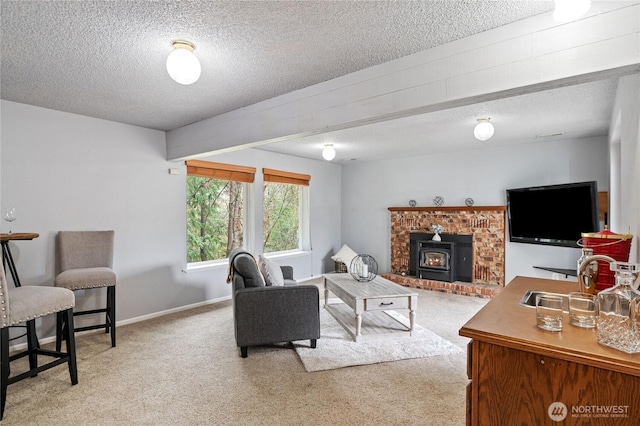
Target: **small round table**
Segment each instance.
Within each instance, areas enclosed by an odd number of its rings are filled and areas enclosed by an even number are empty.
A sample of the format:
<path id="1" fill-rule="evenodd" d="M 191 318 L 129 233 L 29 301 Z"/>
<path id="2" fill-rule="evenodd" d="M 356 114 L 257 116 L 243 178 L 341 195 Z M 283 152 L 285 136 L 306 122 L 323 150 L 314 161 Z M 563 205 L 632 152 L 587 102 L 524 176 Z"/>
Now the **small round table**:
<path id="1" fill-rule="evenodd" d="M 2 233 L 0 236 L 0 242 L 2 247 L 3 263 L 4 268 L 8 265 L 10 273 L 16 287 L 20 287 L 21 285 L 10 249 L 9 244 L 10 241 L 27 240 L 32 240 L 39 237 L 39 234 L 35 233 Z"/>

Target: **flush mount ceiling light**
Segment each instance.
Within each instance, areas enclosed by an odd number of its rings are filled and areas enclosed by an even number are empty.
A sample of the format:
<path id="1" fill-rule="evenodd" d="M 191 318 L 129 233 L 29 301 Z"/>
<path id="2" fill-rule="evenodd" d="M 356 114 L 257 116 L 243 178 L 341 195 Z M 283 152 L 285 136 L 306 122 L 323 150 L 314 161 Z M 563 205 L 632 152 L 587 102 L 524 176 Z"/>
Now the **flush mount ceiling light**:
<path id="1" fill-rule="evenodd" d="M 481 118 L 477 120 L 478 122 L 474 129 L 474 134 L 475 138 L 481 141 L 484 141 L 489 139 L 493 136 L 494 132 L 494 126 L 489 122 L 490 118 Z"/>
<path id="2" fill-rule="evenodd" d="M 189 85 L 195 82 L 199 79 L 201 72 L 201 66 L 199 61 L 193 52 L 195 48 L 193 44 L 187 41 L 180 40 L 172 42 L 174 50 L 168 56 L 166 63 L 167 70 L 172 79 L 181 84 L 185 85 Z"/>
<path id="3" fill-rule="evenodd" d="M 325 160 L 330 161 L 334 159 L 336 155 L 335 149 L 333 148 L 333 144 L 328 143 L 324 145 L 324 147 L 322 151 L 322 155 Z"/>
<path id="4" fill-rule="evenodd" d="M 553 15 L 555 21 L 563 23 L 569 22 L 577 19 L 587 13 L 591 6 L 591 0 L 555 0 L 555 7 Z"/>

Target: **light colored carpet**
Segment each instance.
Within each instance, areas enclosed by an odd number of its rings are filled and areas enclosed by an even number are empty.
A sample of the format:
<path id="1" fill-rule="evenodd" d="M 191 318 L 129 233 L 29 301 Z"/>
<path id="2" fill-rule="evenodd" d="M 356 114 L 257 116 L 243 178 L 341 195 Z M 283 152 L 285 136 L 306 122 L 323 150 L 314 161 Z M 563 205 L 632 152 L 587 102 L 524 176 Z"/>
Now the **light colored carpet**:
<path id="1" fill-rule="evenodd" d="M 461 348 L 420 326 L 416 325 L 412 336 L 392 336 L 365 341 L 355 342 L 347 332 L 324 307 L 321 307 L 321 337 L 318 341 L 315 349 L 309 347 L 308 341 L 294 342 L 294 346 L 306 370 L 310 372 L 334 369 L 346 367 L 443 355 L 447 355 L 464 352 Z M 394 311 L 388 311 L 390 315 L 405 325 L 409 326 L 409 319 Z"/>
<path id="2" fill-rule="evenodd" d="M 234 337 L 231 301 L 226 301 L 119 327 L 117 348 L 110 348 L 108 335 L 98 332 L 77 336 L 79 384 L 71 387 L 67 366 L 61 366 L 9 386 L 5 416 L 2 425 L 93 426 L 271 425 L 294 426 L 304 423 L 319 425 L 360 425 L 365 424 L 438 426 L 465 425 L 466 353 L 461 353 L 308 373 L 291 345 L 249 348 L 249 358 L 241 358 Z M 458 336 L 458 329 L 488 300 L 417 289 L 419 296 L 416 322 L 464 350 L 469 339 Z M 16 373 L 24 359 L 11 365 Z"/>

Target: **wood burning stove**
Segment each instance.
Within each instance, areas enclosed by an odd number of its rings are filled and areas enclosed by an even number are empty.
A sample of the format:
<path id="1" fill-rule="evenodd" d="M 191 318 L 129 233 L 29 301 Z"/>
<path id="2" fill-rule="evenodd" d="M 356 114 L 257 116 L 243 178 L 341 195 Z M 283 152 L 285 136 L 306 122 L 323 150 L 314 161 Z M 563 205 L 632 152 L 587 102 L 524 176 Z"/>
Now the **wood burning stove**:
<path id="1" fill-rule="evenodd" d="M 450 267 L 450 251 L 448 248 L 443 250 L 435 247 L 423 247 L 420 252 L 419 263 L 419 268 L 423 269 L 448 270 Z"/>
<path id="2" fill-rule="evenodd" d="M 432 241 L 433 234 L 425 233 L 410 233 L 410 246 L 409 273 L 417 278 L 448 282 L 460 281 L 471 282 L 472 278 L 472 243 L 473 239 L 471 235 L 441 234 L 442 241 Z"/>
<path id="3" fill-rule="evenodd" d="M 455 254 L 455 243 L 449 242 L 427 241 L 418 241 L 418 251 L 417 272 L 416 276 L 421 279 L 430 279 L 440 281 L 452 282 L 455 281 L 455 264 L 452 260 Z"/>

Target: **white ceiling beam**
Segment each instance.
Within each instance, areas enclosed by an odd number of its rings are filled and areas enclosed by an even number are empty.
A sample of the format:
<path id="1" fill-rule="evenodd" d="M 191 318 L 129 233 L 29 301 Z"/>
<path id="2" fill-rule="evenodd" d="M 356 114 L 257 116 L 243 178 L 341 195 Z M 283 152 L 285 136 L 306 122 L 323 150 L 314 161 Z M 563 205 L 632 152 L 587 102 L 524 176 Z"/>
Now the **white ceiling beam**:
<path id="1" fill-rule="evenodd" d="M 615 3 L 594 2 L 594 6 L 587 18 L 561 25 L 556 24 L 549 13 L 541 15 L 356 72 L 167 132 L 167 159 L 174 160 L 243 148 L 423 113 L 593 80 L 607 76 L 637 72 L 640 68 L 640 4 L 627 6 Z"/>

